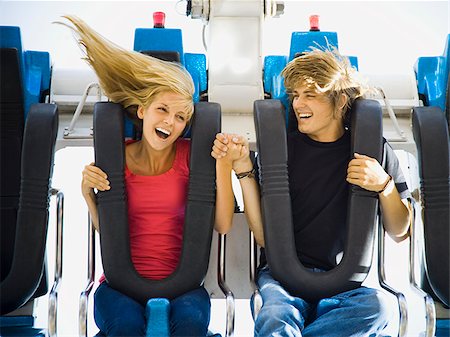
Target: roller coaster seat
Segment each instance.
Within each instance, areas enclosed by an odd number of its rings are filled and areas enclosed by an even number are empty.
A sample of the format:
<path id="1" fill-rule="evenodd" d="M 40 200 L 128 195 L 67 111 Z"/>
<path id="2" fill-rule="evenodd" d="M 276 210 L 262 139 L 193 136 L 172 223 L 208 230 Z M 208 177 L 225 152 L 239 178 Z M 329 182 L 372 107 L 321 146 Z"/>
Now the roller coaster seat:
<path id="1" fill-rule="evenodd" d="M 416 75 L 418 92 L 425 106 L 437 106 L 446 114 L 448 120 L 449 118 L 449 81 L 450 61 L 449 57 L 450 43 L 450 34 L 447 36 L 443 52 L 441 56 L 437 56 L 419 57 L 414 66 L 414 70 Z"/>
<path id="2" fill-rule="evenodd" d="M 153 314 L 148 318 L 148 324 L 156 325 L 160 328 L 168 325 L 168 301 L 163 298 L 171 299 L 202 284 L 208 267 L 212 234 L 214 222 L 215 184 L 215 160 L 210 156 L 211 146 L 216 135 L 220 130 L 220 105 L 213 103 L 200 102 L 196 104 L 191 128 L 192 132 L 191 143 L 189 192 L 185 218 L 183 246 L 179 267 L 167 278 L 159 281 L 144 279 L 138 275 L 131 262 L 128 239 L 128 223 L 126 219 L 126 202 L 119 196 L 123 194 L 124 141 L 123 111 L 120 105 L 111 103 L 97 103 L 94 108 L 94 144 L 96 156 L 96 164 L 107 173 L 111 181 L 111 193 L 100 192 L 98 197 L 99 223 L 114 223 L 114 226 L 106 226 L 102 228 L 100 236 L 103 266 L 106 278 L 111 286 L 147 306 L 147 311 Z M 153 336 L 159 329 L 151 328 L 148 335 Z"/>
<path id="3" fill-rule="evenodd" d="M 0 48 L 8 51 L 2 51 L 1 66 L 6 71 L 17 67 L 14 63 L 18 63 L 18 69 L 19 75 L 18 79 L 20 82 L 23 100 L 23 113 L 26 118 L 31 105 L 35 103 L 44 103 L 48 94 L 49 96 L 51 69 L 49 52 L 35 51 L 24 51 L 22 46 L 21 33 L 20 28 L 15 26 L 0 26 Z M 16 52 L 16 56 L 12 55 Z"/>
<path id="4" fill-rule="evenodd" d="M 204 54 L 184 53 L 183 46 L 182 33 L 181 29 L 161 28 L 137 28 L 135 31 L 134 46 L 134 50 L 148 54 L 153 52 L 153 56 L 166 60 L 180 62 L 188 71 L 191 75 L 195 86 L 194 102 L 198 102 L 202 93 L 206 92 L 207 88 L 206 57 Z M 174 57 L 174 55 L 179 55 Z"/>
<path id="5" fill-rule="evenodd" d="M 283 104 L 285 108 L 287 118 L 290 104 L 286 94 L 282 77 L 281 72 L 288 63 L 305 52 L 309 51 L 313 48 L 329 49 L 334 48 L 338 49 L 338 37 L 336 32 L 310 31 L 303 32 L 293 32 L 291 38 L 289 56 L 272 55 L 264 57 L 264 73 L 263 77 L 264 91 L 270 98 L 280 100 Z M 349 60 L 353 67 L 358 68 L 358 62 L 357 57 L 352 56 L 348 56 Z"/>
<path id="6" fill-rule="evenodd" d="M 48 222 L 48 214 L 51 178 L 53 166 L 54 150 L 58 125 L 57 106 L 50 104 L 33 104 L 31 108 L 26 121 L 21 148 L 20 164 L 12 163 L 13 168 L 19 166 L 19 187 L 11 184 L 3 184 L 4 174 L 10 171 L 7 164 L 11 163 L 11 158 L 2 161 L 1 225 L 2 255 L 1 283 L 0 287 L 1 297 L 1 307 L 0 328 L 2 336 L 29 335 L 44 335 L 43 329 L 34 328 L 34 318 L 30 314 L 33 308 L 27 308 L 27 304 L 33 299 L 47 293 L 47 280 L 45 264 L 45 252 Z M 7 138 L 8 133 L 2 124 L 2 159 L 5 159 L 3 150 L 13 145 L 16 139 Z M 8 130 L 10 134 L 17 130 Z M 14 187 L 19 189 L 15 194 Z M 4 113 L 3 108 L 0 113 Z"/>
<path id="7" fill-rule="evenodd" d="M 447 122 L 441 109 L 436 106 L 431 107 L 417 107 L 413 109 L 412 121 L 414 138 L 417 146 L 422 214 L 422 221 L 424 229 L 424 267 L 425 280 L 423 286 L 424 290 L 432 294 L 435 302 L 440 302 L 447 311 L 450 304 L 449 295 L 450 283 L 449 278 L 450 254 L 449 250 L 450 244 L 450 177 L 449 158 L 450 154 L 449 137 Z M 441 319 L 437 316 L 436 329 L 436 336 L 448 336 L 450 331 L 449 319 Z"/>
<path id="8" fill-rule="evenodd" d="M 289 292 L 312 301 L 358 287 L 366 278 L 372 263 L 378 211 L 376 195 L 355 186 L 351 187 L 347 222 L 348 230 L 344 252 L 348 257 L 358 257 L 358 259 L 342 260 L 337 267 L 325 273 L 311 273 L 300 264 L 296 255 L 296 249 L 291 244 L 292 233 L 286 234 L 293 225 L 288 225 L 291 221 L 289 191 L 287 173 L 287 151 L 285 118 L 281 102 L 277 100 L 255 101 L 255 127 L 257 134 L 257 147 L 259 158 L 261 194 L 267 259 L 273 275 Z M 382 162 L 382 115 L 379 101 L 358 98 L 353 105 L 351 114 L 352 152 L 366 153 Z M 378 239 L 378 262 L 383 271 L 378 273 L 379 282 L 382 288 L 396 296 L 399 306 L 399 336 L 405 336 L 407 323 L 407 308 L 405 296 L 386 284 L 384 273 L 384 232 L 379 224 Z M 294 128 L 293 122 L 287 128 Z M 358 231 L 352 230 L 354 224 Z M 285 228 L 284 232 L 279 228 Z"/>

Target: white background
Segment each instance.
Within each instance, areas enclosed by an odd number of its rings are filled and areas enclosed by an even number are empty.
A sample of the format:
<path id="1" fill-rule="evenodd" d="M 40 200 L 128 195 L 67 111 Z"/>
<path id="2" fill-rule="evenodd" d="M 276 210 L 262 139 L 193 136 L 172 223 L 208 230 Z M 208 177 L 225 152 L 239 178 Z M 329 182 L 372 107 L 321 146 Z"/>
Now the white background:
<path id="1" fill-rule="evenodd" d="M 442 54 L 446 37 L 449 32 L 449 1 L 292 1 L 285 1 L 285 13 L 281 18 L 267 20 L 264 26 L 263 47 L 263 55 L 288 55 L 291 31 L 305 31 L 309 29 L 309 15 L 314 14 L 320 15 L 320 30 L 338 32 L 340 50 L 342 54 L 358 56 L 361 71 L 365 73 L 403 73 L 410 72 L 418 56 L 434 56 Z M 172 0 L 160 1 L 113 1 L 0 1 L 0 24 L 21 26 L 24 49 L 49 51 L 56 67 L 74 67 L 83 66 L 78 48 L 74 42 L 68 29 L 51 23 L 65 14 L 74 14 L 80 16 L 102 34 L 123 47 L 132 49 L 135 28 L 152 28 L 152 12 L 161 10 L 166 12 L 166 28 L 182 28 L 184 40 L 184 50 L 188 52 L 204 53 L 201 34 L 202 24 L 199 20 L 193 20 L 175 11 L 176 1 Z M 178 9 L 183 13 L 183 5 L 179 4 Z"/>
<path id="2" fill-rule="evenodd" d="M 312 14 L 319 14 L 321 31 L 338 31 L 341 54 L 358 56 L 361 71 L 367 73 L 410 73 L 418 56 L 434 56 L 442 54 L 446 37 L 449 32 L 449 2 L 442 1 L 285 1 L 285 13 L 281 18 L 268 20 L 264 25 L 263 55 L 289 55 L 290 32 L 309 30 L 308 17 Z M 0 1 L 0 25 L 17 25 L 21 27 L 24 49 L 49 51 L 54 67 L 87 67 L 80 59 L 81 55 L 68 29 L 51 23 L 64 14 L 75 14 L 87 21 L 94 28 L 113 41 L 126 48 L 132 48 L 135 28 L 152 28 L 152 12 L 161 10 L 166 12 L 166 28 L 182 28 L 185 52 L 205 53 L 202 43 L 202 23 L 177 13 L 174 0 L 161 1 L 138 1 L 132 2 L 110 1 L 26 1 Z M 93 160 L 93 151 L 87 148 L 73 148 L 59 151 L 56 155 L 53 186 L 63 188 L 66 196 L 63 278 L 59 300 L 60 310 L 58 330 L 60 336 L 77 336 L 77 319 L 78 297 L 86 281 L 86 210 L 79 189 L 83 165 Z M 250 335 L 253 330 L 247 302 L 237 309 L 236 336 Z M 392 276 L 407 283 L 407 258 L 403 255 L 389 261 Z M 218 308 L 213 315 L 212 330 L 222 330 L 224 326 L 223 304 L 213 304 Z M 37 322 L 45 327 L 46 302 L 39 302 L 38 312 L 42 314 Z M 49 248 L 50 272 L 53 268 L 51 263 L 53 246 Z M 90 333 L 97 331 L 90 320 Z M 417 333 L 411 329 L 409 336 L 413 336 Z M 182 12 L 183 4 L 177 7 Z M 422 325 L 424 320 L 415 322 Z M 51 229 L 50 238 L 54 235 Z"/>

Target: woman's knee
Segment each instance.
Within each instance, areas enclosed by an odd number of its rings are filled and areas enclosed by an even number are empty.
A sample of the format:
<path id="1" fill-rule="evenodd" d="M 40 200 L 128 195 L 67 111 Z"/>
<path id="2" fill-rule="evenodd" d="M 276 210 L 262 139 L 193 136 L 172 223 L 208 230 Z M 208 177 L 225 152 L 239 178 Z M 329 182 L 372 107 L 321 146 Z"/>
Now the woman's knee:
<path id="1" fill-rule="evenodd" d="M 171 325 L 171 331 L 174 336 L 181 336 L 185 335 L 185 332 L 191 331 L 191 334 L 200 336 L 206 334 L 210 319 L 210 307 L 211 305 L 209 295 L 204 288 L 199 288 L 183 295 L 171 301 L 171 311 L 170 315 Z"/>
<path id="2" fill-rule="evenodd" d="M 146 323 L 144 317 L 122 315 L 124 316 L 119 316 L 109 322 L 105 322 L 104 326 L 101 330 L 108 336 L 145 336 Z"/>

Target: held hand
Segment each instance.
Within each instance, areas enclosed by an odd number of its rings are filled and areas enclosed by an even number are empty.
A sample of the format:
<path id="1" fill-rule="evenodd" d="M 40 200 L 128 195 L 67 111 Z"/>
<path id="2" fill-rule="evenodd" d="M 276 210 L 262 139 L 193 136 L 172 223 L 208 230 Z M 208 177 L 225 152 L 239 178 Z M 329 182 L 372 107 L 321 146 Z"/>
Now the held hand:
<path id="1" fill-rule="evenodd" d="M 367 190 L 377 192 L 383 190 L 390 178 L 383 168 L 377 160 L 368 156 L 355 153 L 355 158 L 350 161 L 348 166 L 347 175 L 347 182 L 358 186 Z"/>
<path id="2" fill-rule="evenodd" d="M 228 142 L 228 138 L 225 134 L 221 133 L 217 133 L 213 145 L 211 155 L 213 157 L 217 160 L 222 158 L 226 156 L 227 155 L 228 147 L 227 145 L 229 141 Z"/>
<path id="3" fill-rule="evenodd" d="M 215 159 L 227 161 L 232 164 L 237 161 L 241 160 L 249 156 L 248 141 L 243 137 L 238 135 L 232 134 L 226 134 L 220 133 L 216 135 L 211 154 Z"/>
<path id="4" fill-rule="evenodd" d="M 233 162 L 233 170 L 238 173 L 245 171 L 249 171 L 253 169 L 253 164 L 251 160 L 249 155 L 250 153 L 248 139 L 243 136 L 239 135 L 232 135 L 231 142 L 236 145 L 236 155 Z"/>
<path id="5" fill-rule="evenodd" d="M 82 172 L 82 193 L 85 198 L 93 195 L 95 189 L 101 191 L 105 191 L 110 189 L 109 182 L 107 179 L 107 175 L 99 168 L 94 165 L 94 163 L 89 163 L 91 164 L 85 166 L 84 170 Z"/>

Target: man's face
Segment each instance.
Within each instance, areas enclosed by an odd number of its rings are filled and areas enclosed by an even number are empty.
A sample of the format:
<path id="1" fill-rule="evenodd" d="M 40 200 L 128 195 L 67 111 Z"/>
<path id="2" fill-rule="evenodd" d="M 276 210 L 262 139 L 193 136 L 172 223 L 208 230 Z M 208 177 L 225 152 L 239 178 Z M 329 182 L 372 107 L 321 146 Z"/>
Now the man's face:
<path id="1" fill-rule="evenodd" d="M 295 115 L 297 119 L 298 127 L 299 131 L 309 136 L 311 139 L 322 142 L 331 142 L 340 138 L 344 132 L 344 128 L 342 120 L 334 117 L 334 106 L 328 97 L 324 94 L 318 92 L 311 88 L 304 86 L 298 86 L 292 93 L 292 104 Z"/>

